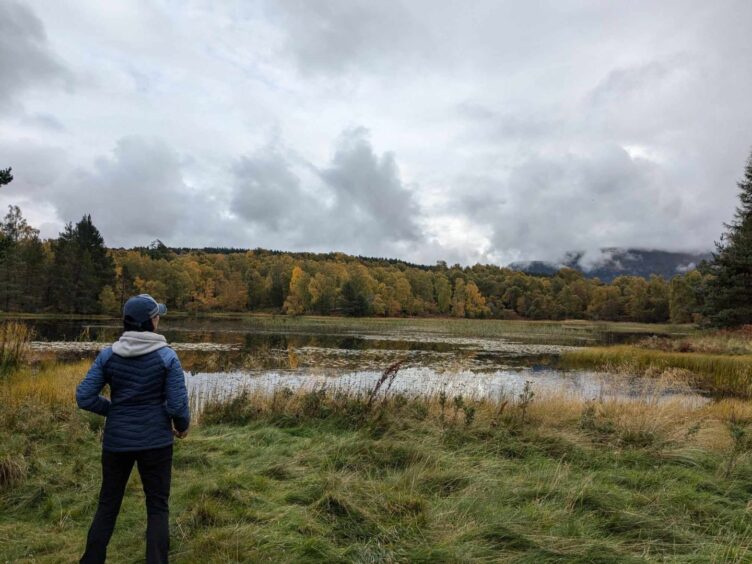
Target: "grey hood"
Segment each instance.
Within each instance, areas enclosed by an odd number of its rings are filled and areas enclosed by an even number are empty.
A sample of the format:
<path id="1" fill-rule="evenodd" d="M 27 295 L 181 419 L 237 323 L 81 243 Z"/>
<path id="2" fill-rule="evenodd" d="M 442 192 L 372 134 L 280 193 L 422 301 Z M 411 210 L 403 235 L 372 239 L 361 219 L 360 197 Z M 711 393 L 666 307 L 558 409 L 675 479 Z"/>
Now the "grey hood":
<path id="1" fill-rule="evenodd" d="M 119 340 L 112 345 L 112 351 L 119 356 L 124 357 L 135 357 L 150 353 L 168 346 L 165 337 L 162 335 L 151 332 L 126 331 L 121 336 Z"/>

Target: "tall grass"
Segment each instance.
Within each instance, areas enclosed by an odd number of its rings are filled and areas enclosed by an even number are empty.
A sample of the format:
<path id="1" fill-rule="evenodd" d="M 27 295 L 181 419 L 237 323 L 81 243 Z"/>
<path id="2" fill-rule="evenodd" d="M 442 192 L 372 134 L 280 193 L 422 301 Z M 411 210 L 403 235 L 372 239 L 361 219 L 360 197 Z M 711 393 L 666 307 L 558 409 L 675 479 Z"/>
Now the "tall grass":
<path id="1" fill-rule="evenodd" d="M 15 321 L 0 323 L 0 376 L 5 375 L 17 368 L 26 360 L 28 354 L 33 332 L 26 324 Z"/>
<path id="2" fill-rule="evenodd" d="M 90 360 L 69 364 L 54 363 L 34 368 L 26 366 L 16 370 L 5 378 L 0 384 L 0 399 L 6 407 L 15 408 L 24 404 L 34 404 L 49 407 L 75 408 L 75 388 L 82 379 L 90 365 Z"/>
<path id="3" fill-rule="evenodd" d="M 614 346 L 610 347 L 595 347 L 563 352 L 561 359 L 562 367 L 572 369 L 592 368 L 622 371 L 630 371 L 634 374 L 645 374 L 658 373 L 671 368 L 679 368 L 691 372 L 695 377 L 695 383 L 699 388 L 713 393 L 736 395 L 747 398 L 752 397 L 752 355 L 739 355 L 735 356 L 705 353 L 689 353 L 655 350 L 629 346 Z"/>
<path id="4" fill-rule="evenodd" d="M 741 328 L 700 332 L 678 338 L 659 337 L 655 335 L 639 342 L 635 345 L 642 348 L 674 352 L 696 352 L 714 354 L 741 355 L 752 355 L 752 326 L 744 326 Z"/>
<path id="5" fill-rule="evenodd" d="M 386 373 L 370 410 L 366 411 L 373 388 L 354 393 L 322 388 L 294 391 L 284 388 L 220 397 L 214 390 L 195 404 L 204 415 L 185 440 L 176 443 L 171 501 L 172 560 L 176 562 L 253 561 L 337 561 L 497 562 L 748 561 L 752 544 L 749 522 L 750 447 L 739 427 L 752 416 L 752 402 L 730 398 L 690 408 L 680 400 L 665 399 L 661 390 L 677 386 L 668 370 L 637 398 L 586 402 L 577 397 L 534 395 L 489 399 L 431 396 L 406 397 L 387 388 L 394 371 Z M 83 546 L 100 479 L 99 456 L 101 427 L 75 410 L 73 390 L 90 363 L 22 368 L 0 384 L 0 561 L 60 561 L 73 559 Z M 128 490 L 110 552 L 120 560 L 135 561 L 143 554 L 143 497 L 135 477 Z"/>

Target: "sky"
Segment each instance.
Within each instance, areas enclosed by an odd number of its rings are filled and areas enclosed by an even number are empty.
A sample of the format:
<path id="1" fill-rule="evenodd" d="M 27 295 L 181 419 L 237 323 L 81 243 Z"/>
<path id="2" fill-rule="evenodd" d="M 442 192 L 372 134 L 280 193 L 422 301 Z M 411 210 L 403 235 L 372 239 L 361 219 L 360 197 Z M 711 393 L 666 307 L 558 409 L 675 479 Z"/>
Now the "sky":
<path id="1" fill-rule="evenodd" d="M 733 216 L 740 179 L 752 147 L 752 33 L 752 4 L 749 0 L 551 1 L 357 0 L 136 0 L 121 2 L 0 0 L 0 167 L 12 166 L 15 180 L 0 190 L 0 206 L 17 205 L 44 237 L 55 237 L 65 224 L 90 213 L 109 246 L 138 246 L 159 239 L 171 246 L 264 248 L 393 257 L 419 263 L 501 264 L 534 259 L 557 261 L 568 251 L 580 251 L 596 262 L 601 248 L 620 247 L 690 251 L 709 251 Z"/>

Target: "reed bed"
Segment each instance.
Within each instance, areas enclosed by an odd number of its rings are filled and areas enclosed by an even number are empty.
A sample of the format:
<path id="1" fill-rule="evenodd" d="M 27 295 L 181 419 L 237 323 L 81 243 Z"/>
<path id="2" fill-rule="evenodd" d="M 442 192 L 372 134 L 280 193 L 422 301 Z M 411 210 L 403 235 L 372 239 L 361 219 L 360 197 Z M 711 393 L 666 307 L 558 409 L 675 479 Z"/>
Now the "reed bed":
<path id="1" fill-rule="evenodd" d="M 7 374 L 21 366 L 27 358 L 29 351 L 31 342 L 33 335 L 33 331 L 24 323 L 16 321 L 8 321 L 0 324 L 0 376 Z"/>
<path id="2" fill-rule="evenodd" d="M 647 349 L 659 350 L 669 352 L 688 352 L 733 355 L 752 355 L 752 326 L 745 326 L 738 329 L 732 329 L 700 332 L 678 338 L 660 337 L 656 335 L 638 342 L 636 346 Z"/>
<path id="3" fill-rule="evenodd" d="M 683 369 L 691 373 L 698 388 L 712 393 L 724 395 L 736 395 L 746 398 L 752 397 L 752 355 L 729 355 L 702 353 L 676 352 L 648 349 L 630 346 L 614 346 L 610 347 L 596 347 L 564 352 L 561 357 L 562 367 L 570 369 L 601 369 L 637 375 L 649 375 L 673 368 Z"/>

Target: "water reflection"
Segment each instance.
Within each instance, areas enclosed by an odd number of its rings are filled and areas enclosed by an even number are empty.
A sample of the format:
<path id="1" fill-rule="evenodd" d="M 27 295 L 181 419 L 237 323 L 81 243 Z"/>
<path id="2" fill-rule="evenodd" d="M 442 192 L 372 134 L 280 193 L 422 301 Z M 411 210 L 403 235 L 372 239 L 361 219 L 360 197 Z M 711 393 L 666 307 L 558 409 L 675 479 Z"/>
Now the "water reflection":
<path id="1" fill-rule="evenodd" d="M 527 323 L 480 321 L 471 323 L 434 320 L 374 320 L 268 317 L 208 318 L 166 317 L 160 329 L 179 354 L 193 390 L 211 389 L 210 393 L 231 393 L 248 386 L 263 390 L 278 386 L 295 388 L 327 385 L 355 391 L 369 388 L 386 367 L 400 360 L 405 365 L 394 385 L 396 391 L 413 394 L 437 393 L 442 389 L 451 394 L 492 398 L 501 394 L 518 395 L 526 380 L 532 380 L 538 394 L 570 394 L 587 399 L 612 395 L 626 398 L 645 393 L 646 382 L 615 381 L 602 374 L 582 371 L 566 372 L 557 369 L 559 354 L 577 345 L 622 342 L 644 337 L 650 333 L 610 331 L 606 325 L 574 323 Z M 118 338 L 122 330 L 119 320 L 80 320 L 38 319 L 30 321 L 36 333 L 35 354 L 53 356 L 59 360 L 93 358 L 97 351 Z M 679 391 L 668 389 L 664 394 L 675 395 Z"/>
<path id="2" fill-rule="evenodd" d="M 661 401 L 671 398 L 685 400 L 690 408 L 705 403 L 707 399 L 695 393 L 685 385 L 677 383 L 669 384 L 656 379 L 628 378 L 590 371 L 564 372 L 550 368 L 507 370 L 480 372 L 461 370 L 454 372 L 439 372 L 427 367 L 408 367 L 400 370 L 391 387 L 390 393 L 411 396 L 435 395 L 443 391 L 450 397 L 461 395 L 466 398 L 516 401 L 528 380 L 538 398 L 565 396 L 584 400 Z M 329 391 L 368 394 L 383 372 L 371 370 L 345 371 L 338 372 L 327 369 L 301 371 L 297 370 L 187 374 L 187 383 L 192 394 L 199 399 L 231 397 L 244 391 L 270 393 L 276 389 L 309 390 L 325 388 Z"/>

